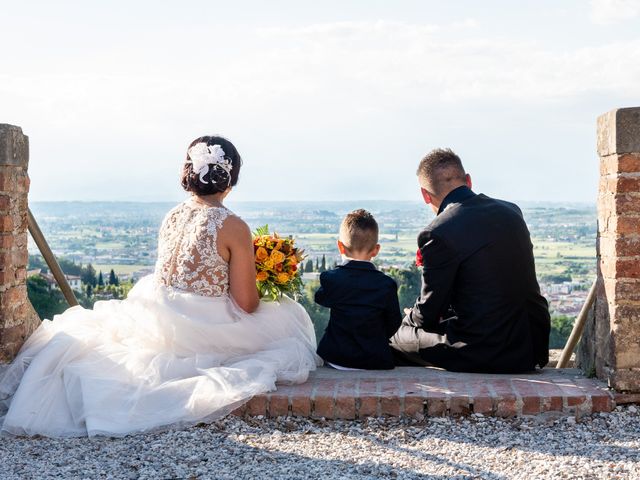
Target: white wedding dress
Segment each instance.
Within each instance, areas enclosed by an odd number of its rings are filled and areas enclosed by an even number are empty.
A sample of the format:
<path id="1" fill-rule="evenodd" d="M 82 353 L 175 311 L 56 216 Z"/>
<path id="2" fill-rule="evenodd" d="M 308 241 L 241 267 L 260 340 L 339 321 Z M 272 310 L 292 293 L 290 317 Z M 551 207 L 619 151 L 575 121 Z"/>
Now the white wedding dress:
<path id="1" fill-rule="evenodd" d="M 225 208 L 205 207 L 189 199 L 168 213 L 161 228 L 155 273 L 140 280 L 131 291 L 127 299 L 96 302 L 93 311 L 76 306 L 43 323 L 27 341 L 0 381 L 0 431 L 19 435 L 71 436 L 102 435 L 117 436 L 153 430 L 173 424 L 190 424 L 211 421 L 229 413 L 256 394 L 274 390 L 276 382 L 302 384 L 318 363 L 314 330 L 309 316 L 299 304 L 285 297 L 279 302 L 261 302 L 255 313 L 248 314 L 237 307 L 229 295 L 229 266 L 217 252 L 217 233 L 231 212 Z"/>

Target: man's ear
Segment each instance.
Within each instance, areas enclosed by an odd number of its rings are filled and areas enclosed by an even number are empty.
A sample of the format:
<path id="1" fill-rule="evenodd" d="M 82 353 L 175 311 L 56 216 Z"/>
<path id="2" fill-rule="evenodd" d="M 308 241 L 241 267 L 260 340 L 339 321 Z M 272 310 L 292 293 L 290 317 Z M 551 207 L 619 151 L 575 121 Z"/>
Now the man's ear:
<path id="1" fill-rule="evenodd" d="M 468 187 L 468 188 L 472 189 L 472 180 L 470 175 L 468 174 L 466 174 L 465 179 L 466 184 Z"/>
<path id="2" fill-rule="evenodd" d="M 379 254 L 381 246 L 380 244 L 376 244 L 376 246 L 372 249 L 370 253 L 372 258 L 377 256 Z"/>
<path id="3" fill-rule="evenodd" d="M 428 204 L 432 204 L 433 202 L 431 196 L 428 191 L 421 187 L 421 193 L 425 203 Z"/>
<path id="4" fill-rule="evenodd" d="M 345 247 L 343 243 L 339 240 L 337 240 L 337 246 L 339 251 L 341 255 L 344 255 L 345 253 Z"/>

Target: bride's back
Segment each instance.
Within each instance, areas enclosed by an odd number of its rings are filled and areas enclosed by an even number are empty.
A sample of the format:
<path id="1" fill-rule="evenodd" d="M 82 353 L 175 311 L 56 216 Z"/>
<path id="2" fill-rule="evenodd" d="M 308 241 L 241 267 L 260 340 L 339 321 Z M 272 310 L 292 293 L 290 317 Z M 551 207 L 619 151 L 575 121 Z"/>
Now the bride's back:
<path id="1" fill-rule="evenodd" d="M 204 136 L 196 139 L 190 144 L 182 171 L 181 184 L 184 190 L 192 194 L 191 198 L 170 211 L 164 221 L 159 235 L 158 256 L 155 274 L 156 283 L 168 287 L 209 297 L 220 297 L 229 295 L 237 306 L 249 313 L 255 311 L 260 303 L 256 287 L 256 277 L 253 242 L 250 229 L 246 223 L 222 206 L 222 202 L 238 181 L 242 160 L 234 145 L 225 138 L 218 136 Z"/>
<path id="2" fill-rule="evenodd" d="M 232 213 L 226 208 L 204 206 L 191 199 L 180 204 L 167 214 L 160 229 L 158 247 L 158 258 L 155 269 L 155 281 L 165 286 L 205 296 L 220 296 L 227 295 L 229 291 L 229 263 L 218 252 L 218 234 L 224 222 Z"/>

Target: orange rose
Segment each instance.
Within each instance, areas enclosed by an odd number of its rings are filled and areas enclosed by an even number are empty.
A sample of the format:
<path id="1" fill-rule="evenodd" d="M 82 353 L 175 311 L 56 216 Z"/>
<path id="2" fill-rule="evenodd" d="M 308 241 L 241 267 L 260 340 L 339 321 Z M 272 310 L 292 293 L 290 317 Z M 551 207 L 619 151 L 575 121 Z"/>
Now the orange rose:
<path id="1" fill-rule="evenodd" d="M 285 255 L 281 252 L 277 250 L 275 250 L 271 252 L 271 258 L 276 264 L 281 263 L 286 259 Z"/>
<path id="2" fill-rule="evenodd" d="M 270 258 L 269 258 L 263 262 L 263 266 L 268 270 L 273 270 L 275 266 L 274 261 Z"/>
<path id="3" fill-rule="evenodd" d="M 276 278 L 277 283 L 282 284 L 284 284 L 288 282 L 289 280 L 289 275 L 286 273 L 282 272 L 277 275 L 277 280 Z"/>
<path id="4" fill-rule="evenodd" d="M 262 282 L 267 280 L 269 276 L 267 272 L 263 271 L 261 271 L 257 273 L 256 278 L 257 281 Z"/>
<path id="5" fill-rule="evenodd" d="M 263 262 L 269 257 L 268 253 L 266 249 L 262 247 L 259 247 L 256 252 L 255 257 L 256 261 L 259 262 Z"/>

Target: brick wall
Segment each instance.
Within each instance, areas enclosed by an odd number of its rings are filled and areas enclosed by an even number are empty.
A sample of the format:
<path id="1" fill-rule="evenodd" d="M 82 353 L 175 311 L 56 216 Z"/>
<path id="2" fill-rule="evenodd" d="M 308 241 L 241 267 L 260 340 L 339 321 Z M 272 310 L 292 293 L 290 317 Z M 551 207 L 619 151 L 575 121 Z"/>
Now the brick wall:
<path id="1" fill-rule="evenodd" d="M 600 180 L 598 202 L 598 231 L 597 248 L 598 266 L 597 293 L 593 317 L 582 340 L 580 362 L 583 368 L 593 371 L 618 391 L 640 392 L 640 108 L 627 108 L 610 111 L 598 118 L 598 153 L 600 157 Z"/>
<path id="2" fill-rule="evenodd" d="M 8 362 L 14 357 L 24 341 L 38 325 L 40 321 L 27 298 L 26 283 L 26 273 L 28 260 L 27 245 L 27 198 L 29 187 L 29 178 L 27 172 L 29 153 L 28 137 L 24 135 L 19 127 L 4 124 L 0 124 L 0 362 Z"/>

